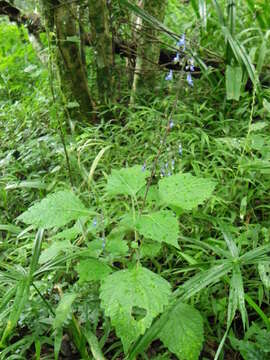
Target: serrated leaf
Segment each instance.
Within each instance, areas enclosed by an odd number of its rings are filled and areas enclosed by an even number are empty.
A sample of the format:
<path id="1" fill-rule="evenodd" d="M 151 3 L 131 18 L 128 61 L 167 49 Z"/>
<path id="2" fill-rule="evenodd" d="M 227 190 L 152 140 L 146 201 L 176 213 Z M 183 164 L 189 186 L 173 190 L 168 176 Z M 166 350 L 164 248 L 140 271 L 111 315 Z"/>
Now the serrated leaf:
<path id="1" fill-rule="evenodd" d="M 169 317 L 165 325 L 160 332 L 159 337 L 164 344 L 172 353 L 176 354 L 179 359 L 184 360 L 198 360 L 201 351 L 204 338 L 203 333 L 203 320 L 198 310 L 187 304 L 178 303 L 170 313 Z"/>
<path id="2" fill-rule="evenodd" d="M 62 327 L 67 320 L 71 312 L 72 303 L 73 303 L 77 295 L 78 294 L 72 293 L 68 293 L 64 294 L 60 301 L 60 302 L 56 309 L 55 318 L 53 323 L 53 327 L 54 329 L 58 329 Z"/>
<path id="3" fill-rule="evenodd" d="M 45 199 L 29 208 L 29 209 L 17 218 L 27 224 L 29 224 L 46 229 L 54 227 L 59 227 L 63 226 L 67 224 L 71 221 L 79 218 L 84 215 L 88 215 L 93 213 L 85 207 L 81 201 L 73 192 L 66 190 L 52 194 L 48 195 Z"/>
<path id="4" fill-rule="evenodd" d="M 91 259 L 81 260 L 79 264 L 77 265 L 76 269 L 79 275 L 79 283 L 85 282 L 88 281 L 98 281 L 103 279 L 107 277 L 112 271 L 112 269 L 106 264 L 96 259 L 92 258 Z"/>
<path id="5" fill-rule="evenodd" d="M 125 168 L 118 170 L 112 170 L 111 174 L 108 178 L 107 189 L 108 194 L 113 195 L 118 195 L 118 194 L 135 196 L 138 191 L 146 184 L 146 179 L 150 174 L 148 170 L 142 171 L 142 167 L 138 165 L 130 168 Z"/>
<path id="6" fill-rule="evenodd" d="M 211 180 L 197 177 L 194 176 L 189 173 L 183 174 L 178 174 L 168 177 L 162 179 L 159 183 L 159 192 L 163 202 L 170 206 L 170 205 L 182 208 L 184 210 L 191 210 L 201 204 L 210 197 L 215 187 L 215 182 Z"/>
<path id="7" fill-rule="evenodd" d="M 72 240 L 76 238 L 80 233 L 81 235 L 81 231 L 77 225 L 76 223 L 73 227 L 66 229 L 58 233 L 53 236 L 52 237 L 53 240 L 61 239 Z"/>
<path id="8" fill-rule="evenodd" d="M 261 130 L 268 126 L 268 123 L 266 122 L 260 121 L 255 123 L 254 123 L 250 125 L 250 132 L 260 131 Z"/>
<path id="9" fill-rule="evenodd" d="M 160 242 L 164 242 L 174 246 L 178 248 L 179 247 L 178 242 L 178 236 L 179 232 L 178 223 L 177 219 L 172 211 L 166 210 L 162 210 L 160 211 L 141 216 L 137 219 L 136 224 L 136 228 L 140 234 L 147 238 Z"/>
<path id="10" fill-rule="evenodd" d="M 122 255 L 123 256 L 127 254 L 129 249 L 126 241 L 125 241 L 120 238 L 119 239 L 115 238 L 106 241 L 105 249 L 110 255 L 114 255 L 114 256 L 118 255 Z"/>
<path id="11" fill-rule="evenodd" d="M 51 244 L 51 246 L 50 246 L 42 252 L 40 257 L 39 259 L 39 263 L 42 264 L 43 264 L 56 257 L 61 251 L 66 251 L 64 250 L 70 249 L 71 245 L 69 241 L 67 240 L 63 240 L 65 241 L 58 241 Z"/>
<path id="12" fill-rule="evenodd" d="M 126 353 L 130 345 L 151 325 L 152 321 L 158 314 L 162 313 L 164 306 L 168 304 L 170 293 L 171 295 L 170 285 L 165 279 L 145 268 L 139 266 L 132 269 L 119 271 L 114 273 L 106 278 L 101 286 L 100 293 L 101 305 L 105 312 L 105 314 L 111 318 L 112 325 L 116 328 L 116 332 L 122 341 L 125 353 Z M 132 314 L 133 309 L 141 309 L 145 316 L 137 320 Z"/>
<path id="13" fill-rule="evenodd" d="M 155 242 L 151 243 L 144 241 L 143 242 L 140 248 L 140 253 L 141 257 L 146 257 L 153 258 L 158 255 L 158 254 L 161 249 L 161 244 Z"/>

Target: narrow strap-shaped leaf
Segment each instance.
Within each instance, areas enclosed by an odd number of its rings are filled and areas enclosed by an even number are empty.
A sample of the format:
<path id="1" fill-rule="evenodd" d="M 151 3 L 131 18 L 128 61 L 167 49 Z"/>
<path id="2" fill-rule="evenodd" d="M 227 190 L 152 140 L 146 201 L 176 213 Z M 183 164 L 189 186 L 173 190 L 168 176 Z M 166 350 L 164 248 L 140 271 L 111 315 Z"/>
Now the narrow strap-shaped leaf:
<path id="1" fill-rule="evenodd" d="M 94 333 L 90 330 L 89 329 L 83 332 L 83 333 L 88 342 L 93 356 L 95 360 L 106 360 L 103 354 L 101 349 L 97 338 Z"/>
<path id="2" fill-rule="evenodd" d="M 251 61 L 244 47 L 239 42 L 239 41 L 232 36 L 227 27 L 223 26 L 222 25 L 221 29 L 227 39 L 236 58 L 239 64 L 243 64 L 254 86 L 258 86 L 258 79 L 254 66 Z"/>

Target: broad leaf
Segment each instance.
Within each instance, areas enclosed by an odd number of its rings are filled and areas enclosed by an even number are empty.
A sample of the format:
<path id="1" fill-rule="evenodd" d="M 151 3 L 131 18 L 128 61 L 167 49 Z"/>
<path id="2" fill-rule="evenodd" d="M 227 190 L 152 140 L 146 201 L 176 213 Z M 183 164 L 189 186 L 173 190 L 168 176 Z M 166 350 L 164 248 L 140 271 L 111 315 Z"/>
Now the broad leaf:
<path id="1" fill-rule="evenodd" d="M 169 283 L 158 275 L 145 268 L 139 266 L 132 269 L 119 271 L 114 273 L 106 278 L 101 286 L 100 299 L 101 297 L 101 305 L 105 312 L 105 314 L 111 318 L 112 325 L 116 328 L 116 332 L 122 341 L 125 353 L 126 353 L 130 345 L 151 325 L 152 321 L 158 314 L 162 313 L 164 306 L 168 304 L 169 298 L 171 292 Z M 141 315 L 136 317 L 136 314 Z"/>
<path id="2" fill-rule="evenodd" d="M 180 302 L 170 313 L 169 317 L 159 336 L 159 337 L 166 347 L 172 352 L 177 355 L 180 360 L 198 360 L 201 351 L 204 338 L 203 333 L 203 320 L 199 312 L 191 306 Z"/>
<path id="3" fill-rule="evenodd" d="M 65 190 L 52 194 L 48 195 L 45 199 L 29 208 L 29 209 L 17 218 L 27 224 L 29 224 L 46 229 L 54 227 L 59 227 L 63 226 L 67 224 L 71 221 L 79 218 L 84 215 L 88 215 L 93 213 L 85 207 L 78 197 L 72 192 L 67 190 Z"/>
<path id="4" fill-rule="evenodd" d="M 87 281 L 98 281 L 103 279 L 107 277 L 112 271 L 112 269 L 106 264 L 96 259 L 88 259 L 84 260 L 81 260 L 76 269 L 80 277 L 79 282 L 80 283 Z"/>
<path id="5" fill-rule="evenodd" d="M 73 303 L 77 295 L 78 294 L 72 293 L 66 293 L 68 294 L 64 294 L 60 301 L 59 305 L 57 307 L 55 317 L 53 324 L 53 329 L 57 329 L 61 328 L 70 316 L 72 303 Z"/>
<path id="6" fill-rule="evenodd" d="M 138 191 L 146 184 L 146 179 L 150 174 L 148 170 L 142 171 L 142 167 L 138 165 L 130 168 L 125 168 L 118 170 L 112 170 L 112 172 L 108 179 L 107 190 L 108 194 L 113 195 L 117 195 L 119 194 L 135 196 Z"/>
<path id="7" fill-rule="evenodd" d="M 66 250 L 70 250 L 71 246 L 71 243 L 67 240 L 63 240 L 65 241 L 57 241 L 53 243 L 46 249 L 42 252 L 40 257 L 39 259 L 39 263 L 42 264 L 43 264 L 49 261 L 54 258 L 61 252 Z"/>
<path id="8" fill-rule="evenodd" d="M 239 66 L 234 66 L 234 67 L 227 65 L 226 70 L 226 94 L 227 100 L 234 100 L 238 101 L 240 97 L 241 93 L 242 79 L 242 68 Z"/>
<path id="9" fill-rule="evenodd" d="M 145 257 L 152 258 L 156 257 L 161 249 L 161 244 L 154 242 L 148 243 L 150 242 L 143 241 L 141 246 L 140 249 L 140 253 L 141 257 Z"/>
<path id="10" fill-rule="evenodd" d="M 174 246 L 178 248 L 179 247 L 178 242 L 178 236 L 179 232 L 178 223 L 177 219 L 172 211 L 166 210 L 163 210 L 156 212 L 145 215 L 139 217 L 136 223 L 136 228 L 140 234 L 147 238 L 160 242 L 164 242 Z"/>
<path id="11" fill-rule="evenodd" d="M 126 241 L 125 241 L 120 238 L 119 239 L 115 238 L 113 239 L 107 239 L 105 249 L 109 254 L 114 256 L 121 255 L 123 256 L 127 254 L 129 249 Z"/>
<path id="12" fill-rule="evenodd" d="M 164 203 L 170 206 L 180 207 L 184 210 L 190 210 L 201 204 L 210 197 L 215 187 L 215 183 L 211 180 L 192 176 L 189 172 L 184 174 L 178 174 L 168 177 L 162 179 L 159 183 L 159 192 L 162 199 Z"/>

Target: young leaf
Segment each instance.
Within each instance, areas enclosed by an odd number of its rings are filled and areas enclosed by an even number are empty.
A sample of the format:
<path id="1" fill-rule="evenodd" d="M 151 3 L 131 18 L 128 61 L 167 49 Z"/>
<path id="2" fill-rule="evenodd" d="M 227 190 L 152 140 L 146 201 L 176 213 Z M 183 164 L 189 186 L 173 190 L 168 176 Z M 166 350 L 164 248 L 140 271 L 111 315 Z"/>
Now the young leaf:
<path id="1" fill-rule="evenodd" d="M 56 315 L 53 324 L 53 328 L 56 329 L 61 329 L 71 312 L 71 307 L 77 295 L 78 294 L 72 293 L 68 293 L 64 294 L 59 303 L 56 310 Z"/>
<path id="2" fill-rule="evenodd" d="M 108 177 L 107 190 L 108 194 L 113 195 L 117 195 L 119 194 L 135 196 L 138 191 L 146 184 L 146 179 L 150 174 L 148 170 L 142 171 L 142 167 L 138 165 L 130 168 L 123 168 L 119 170 L 112 170 L 112 174 Z"/>
<path id="3" fill-rule="evenodd" d="M 191 210 L 203 202 L 210 197 L 215 187 L 215 183 L 211 180 L 192 176 L 189 172 L 184 174 L 178 174 L 168 177 L 162 179 L 159 183 L 159 192 L 162 199 L 164 203 L 170 205 L 182 208 L 184 210 Z"/>
<path id="4" fill-rule="evenodd" d="M 67 224 L 71 221 L 79 218 L 84 215 L 88 215 L 93 213 L 85 207 L 78 197 L 72 192 L 67 190 L 63 190 L 53 194 L 48 195 L 45 199 L 29 208 L 29 209 L 17 218 L 27 224 L 29 224 L 46 229 L 54 227 L 59 227 L 63 226 Z"/>
<path id="5" fill-rule="evenodd" d="M 168 349 L 179 357 L 179 359 L 186 360 L 198 360 L 201 351 L 204 338 L 203 333 L 203 320 L 199 312 L 191 306 L 180 302 L 170 313 L 169 317 L 159 336 L 161 340 Z"/>
<path id="6" fill-rule="evenodd" d="M 112 270 L 109 266 L 102 262 L 96 259 L 88 259 L 84 260 L 81 260 L 77 267 L 77 271 L 80 277 L 79 282 L 80 283 L 87 281 L 98 281 L 103 279 L 107 277 L 112 271 Z"/>
<path id="7" fill-rule="evenodd" d="M 178 248 L 179 247 L 178 242 L 178 236 L 179 232 L 178 223 L 177 219 L 172 211 L 166 210 L 162 210 L 160 211 L 140 216 L 136 223 L 136 228 L 140 234 L 147 238 L 160 242 L 165 242 Z"/>
<path id="8" fill-rule="evenodd" d="M 154 318 L 163 311 L 164 306 L 168 304 L 169 298 L 171 292 L 169 283 L 158 275 L 145 268 L 139 266 L 132 269 L 119 271 L 114 273 L 106 278 L 101 286 L 100 299 L 101 297 L 101 305 L 105 312 L 105 314 L 111 318 L 112 324 L 116 329 L 117 335 L 121 338 L 125 353 L 126 353 L 129 347 L 151 324 Z M 139 309 L 142 314 L 137 320 L 132 313 Z"/>

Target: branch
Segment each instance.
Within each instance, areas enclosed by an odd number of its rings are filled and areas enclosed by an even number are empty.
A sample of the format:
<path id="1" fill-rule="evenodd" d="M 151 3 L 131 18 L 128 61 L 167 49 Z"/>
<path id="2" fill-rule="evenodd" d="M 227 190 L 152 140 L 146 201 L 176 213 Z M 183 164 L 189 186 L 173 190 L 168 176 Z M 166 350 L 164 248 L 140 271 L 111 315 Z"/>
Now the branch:
<path id="1" fill-rule="evenodd" d="M 29 33 L 34 35 L 39 33 L 45 31 L 42 25 L 41 24 L 41 20 L 39 15 L 38 14 L 34 14 L 26 15 L 22 14 L 20 10 L 8 2 L 6 1 L 0 1 L 0 15 L 8 16 L 8 17 L 11 22 L 15 22 L 18 26 L 25 25 Z"/>
<path id="2" fill-rule="evenodd" d="M 37 14 L 30 14 L 28 15 L 22 14 L 20 10 L 11 4 L 6 1 L 0 1 L 0 16 L 4 15 L 8 16 L 9 20 L 16 23 L 19 27 L 20 26 L 24 25 L 27 29 L 29 33 L 38 36 L 42 32 L 46 32 L 42 25 L 40 16 Z M 134 64 L 136 59 L 137 48 L 136 44 L 129 43 L 125 42 L 120 39 L 114 39 L 114 46 L 113 46 L 115 53 L 123 57 L 129 57 L 133 60 Z M 174 64 L 173 60 L 175 56 L 175 51 L 165 49 L 161 49 L 160 53 L 159 62 L 160 66 L 166 69 L 171 69 L 176 71 L 183 70 L 183 67 L 178 64 Z M 92 46 L 91 34 L 85 34 L 84 38 L 84 42 L 86 46 Z M 219 66 L 218 62 L 212 62 L 210 65 L 209 60 L 205 63 L 212 66 L 217 69 Z M 197 75 L 200 71 L 199 68 L 195 68 Z"/>

